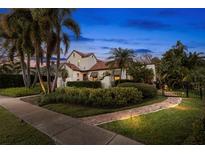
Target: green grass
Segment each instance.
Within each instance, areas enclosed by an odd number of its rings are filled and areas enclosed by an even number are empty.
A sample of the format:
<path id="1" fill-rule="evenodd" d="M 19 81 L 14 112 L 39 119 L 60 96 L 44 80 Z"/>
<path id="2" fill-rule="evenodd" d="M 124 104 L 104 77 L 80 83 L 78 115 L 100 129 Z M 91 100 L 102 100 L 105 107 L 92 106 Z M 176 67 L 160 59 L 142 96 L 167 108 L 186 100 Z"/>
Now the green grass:
<path id="1" fill-rule="evenodd" d="M 111 122 L 100 126 L 104 128 L 118 133 L 126 136 L 133 139 L 141 142 L 145 144 L 184 144 L 186 139 L 192 134 L 192 123 L 197 119 L 203 117 L 205 109 L 204 104 L 197 98 L 191 98 L 187 99 L 183 99 L 183 102 L 179 106 L 169 109 L 164 110 L 149 114 L 135 117 L 126 120 Z"/>
<path id="2" fill-rule="evenodd" d="M 17 118 L 6 110 L 1 107 L 0 108 L 0 144 L 8 145 L 9 144 L 16 144 L 20 145 L 29 144 L 33 144 L 31 145 L 38 144 L 43 145 L 50 144 L 54 144 L 54 142 L 47 136 L 43 134 L 34 128 L 29 125 L 25 123 L 20 121 L 21 120 Z"/>
<path id="3" fill-rule="evenodd" d="M 161 96 L 157 96 L 156 98 L 144 100 L 144 102 L 140 104 L 130 106 L 119 108 L 114 108 L 116 109 L 110 108 L 106 108 L 83 106 L 82 105 L 68 104 L 62 103 L 50 104 L 42 106 L 43 107 L 50 110 L 60 113 L 68 115 L 74 117 L 78 118 L 81 117 L 91 116 L 100 114 L 113 112 L 128 109 L 138 107 L 155 103 L 160 102 L 166 99 L 166 97 Z M 24 101 L 37 105 L 39 97 L 32 97 L 28 98 L 24 98 L 23 101 Z"/>
<path id="4" fill-rule="evenodd" d="M 40 87 L 30 88 L 21 87 L 18 87 L 14 88 L 10 88 L 0 89 L 0 95 L 15 97 L 27 96 L 32 95 L 39 94 L 41 92 Z"/>

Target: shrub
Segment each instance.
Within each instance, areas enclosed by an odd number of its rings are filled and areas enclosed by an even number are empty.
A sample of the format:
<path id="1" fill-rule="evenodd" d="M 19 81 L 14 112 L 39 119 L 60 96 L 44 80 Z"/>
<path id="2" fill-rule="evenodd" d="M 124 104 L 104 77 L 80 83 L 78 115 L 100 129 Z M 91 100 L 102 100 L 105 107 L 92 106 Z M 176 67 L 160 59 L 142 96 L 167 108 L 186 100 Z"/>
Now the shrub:
<path id="1" fill-rule="evenodd" d="M 157 91 L 156 87 L 148 84 L 141 83 L 125 82 L 126 83 L 122 83 L 118 84 L 118 87 L 133 87 L 138 89 L 138 90 L 142 92 L 143 98 L 152 98 L 156 96 L 157 95 Z"/>
<path id="2" fill-rule="evenodd" d="M 18 75 L 4 74 L 0 74 L 0 88 L 4 88 L 15 87 L 23 87 L 24 85 L 24 84 L 23 80 L 22 75 Z"/>
<path id="3" fill-rule="evenodd" d="M 14 97 L 18 97 L 32 95 L 39 94 L 41 91 L 39 87 L 32 88 L 18 87 L 16 88 L 12 88 L 0 89 L 0 95 L 10 96 Z"/>
<path id="4" fill-rule="evenodd" d="M 101 82 L 99 81 L 73 81 L 71 82 L 67 82 L 67 86 L 72 87 L 78 87 L 93 88 L 101 88 Z"/>
<path id="5" fill-rule="evenodd" d="M 121 83 L 133 82 L 131 83 L 136 82 L 134 80 L 122 79 L 120 80 L 118 80 L 114 81 L 114 86 L 116 86 Z"/>
<path id="6" fill-rule="evenodd" d="M 91 106 L 112 107 L 118 107 L 125 106 L 131 104 L 136 104 L 141 102 L 142 98 L 142 93 L 135 88 L 126 88 L 114 87 L 116 88 L 105 89 L 97 88 L 99 89 L 85 88 L 63 88 L 57 89 L 57 91 L 48 95 L 42 97 L 41 100 L 40 105 L 43 105 L 51 103 L 69 103 L 87 105 Z"/>

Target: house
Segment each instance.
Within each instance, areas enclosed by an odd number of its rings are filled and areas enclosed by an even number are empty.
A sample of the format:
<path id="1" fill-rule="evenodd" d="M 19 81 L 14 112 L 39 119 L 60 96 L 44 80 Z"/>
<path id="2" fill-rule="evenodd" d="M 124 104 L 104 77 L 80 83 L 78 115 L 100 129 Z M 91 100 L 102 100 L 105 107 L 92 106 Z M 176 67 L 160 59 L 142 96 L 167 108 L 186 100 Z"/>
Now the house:
<path id="1" fill-rule="evenodd" d="M 120 68 L 116 65 L 111 69 L 108 65 L 108 62 L 101 60 L 98 59 L 94 53 L 83 53 L 79 51 L 73 50 L 69 56 L 68 57 L 66 63 L 65 62 L 63 66 L 68 72 L 68 79 L 67 77 L 66 81 L 83 81 L 87 80 L 92 81 L 101 80 L 106 76 L 109 74 L 111 76 L 112 80 L 119 80 L 121 76 L 121 79 L 132 79 L 132 77 L 131 76 L 127 74 L 126 70 L 123 70 L 121 74 Z M 153 69 L 154 75 L 155 76 L 153 80 L 154 82 L 156 79 L 155 66 L 153 65 L 146 65 L 150 68 Z"/>

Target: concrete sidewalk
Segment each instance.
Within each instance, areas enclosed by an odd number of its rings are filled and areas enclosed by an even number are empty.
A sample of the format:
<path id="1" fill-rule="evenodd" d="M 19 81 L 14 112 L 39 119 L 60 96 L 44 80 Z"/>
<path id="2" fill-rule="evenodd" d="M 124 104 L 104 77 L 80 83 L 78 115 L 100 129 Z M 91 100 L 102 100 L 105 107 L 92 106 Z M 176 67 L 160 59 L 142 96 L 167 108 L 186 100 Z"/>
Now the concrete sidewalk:
<path id="1" fill-rule="evenodd" d="M 18 98 L 13 98 L 0 96 L 0 105 L 21 119 L 52 138 L 57 144 L 82 145 L 104 145 L 108 144 L 121 145 L 136 145 L 140 143 L 123 136 L 106 130 L 98 127 L 83 123 L 82 121 L 74 118 L 45 109 L 22 101 Z"/>

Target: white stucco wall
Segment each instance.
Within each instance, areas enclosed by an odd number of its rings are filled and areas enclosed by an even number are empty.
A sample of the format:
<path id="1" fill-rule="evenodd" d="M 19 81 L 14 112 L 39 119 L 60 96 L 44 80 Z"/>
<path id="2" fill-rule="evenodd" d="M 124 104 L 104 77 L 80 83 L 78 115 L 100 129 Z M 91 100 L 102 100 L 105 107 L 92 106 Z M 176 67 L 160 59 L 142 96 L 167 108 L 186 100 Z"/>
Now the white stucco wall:
<path id="1" fill-rule="evenodd" d="M 83 70 L 88 70 L 97 63 L 97 62 L 96 58 L 92 55 L 88 57 L 86 57 L 81 59 L 80 65 L 80 69 Z"/>
<path id="2" fill-rule="evenodd" d="M 98 62 L 97 61 L 95 57 L 96 56 L 91 55 L 88 57 L 86 57 L 82 58 L 78 53 L 74 52 L 69 56 L 69 57 L 67 61 L 69 64 L 69 61 L 72 65 L 73 64 L 78 67 L 82 70 L 88 70 L 94 65 Z M 75 56 L 72 55 L 75 54 Z"/>
<path id="3" fill-rule="evenodd" d="M 146 68 L 151 69 L 152 69 L 154 74 L 153 80 L 155 83 L 156 79 L 156 69 L 154 64 L 149 64 L 151 65 L 146 65 Z"/>

